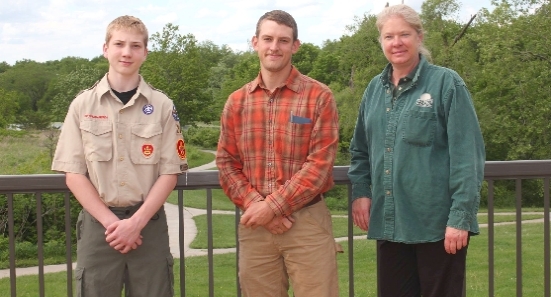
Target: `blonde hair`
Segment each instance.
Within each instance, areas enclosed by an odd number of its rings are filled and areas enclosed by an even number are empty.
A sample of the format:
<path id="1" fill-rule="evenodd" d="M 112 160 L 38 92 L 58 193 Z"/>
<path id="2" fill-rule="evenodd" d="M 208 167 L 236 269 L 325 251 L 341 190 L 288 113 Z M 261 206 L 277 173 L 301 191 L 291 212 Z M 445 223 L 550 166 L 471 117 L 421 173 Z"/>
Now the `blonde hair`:
<path id="1" fill-rule="evenodd" d="M 105 43 L 109 43 L 114 31 L 119 30 L 131 30 L 143 35 L 144 37 L 144 44 L 147 48 L 148 40 L 148 31 L 146 27 L 142 21 L 138 18 L 132 16 L 124 15 L 126 16 L 121 16 L 113 20 L 108 26 L 106 32 Z"/>
<path id="2" fill-rule="evenodd" d="M 406 5 L 400 4 L 391 6 L 386 7 L 377 15 L 376 24 L 378 30 L 380 35 L 383 26 L 390 17 L 396 16 L 400 17 L 404 20 L 416 31 L 418 35 L 425 35 L 421 19 L 418 13 L 410 7 Z M 427 59 L 431 60 L 431 54 L 430 52 L 421 41 L 419 48 L 419 53 L 427 58 Z M 379 36 L 379 40 L 381 43 L 381 36 Z"/>

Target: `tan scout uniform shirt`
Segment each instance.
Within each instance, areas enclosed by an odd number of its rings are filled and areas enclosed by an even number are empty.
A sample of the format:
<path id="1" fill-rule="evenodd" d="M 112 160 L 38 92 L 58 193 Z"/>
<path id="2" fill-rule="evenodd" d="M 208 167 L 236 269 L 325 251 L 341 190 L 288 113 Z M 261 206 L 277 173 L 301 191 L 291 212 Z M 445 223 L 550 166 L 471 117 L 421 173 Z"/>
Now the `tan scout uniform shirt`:
<path id="1" fill-rule="evenodd" d="M 125 106 L 111 91 L 106 74 L 98 83 L 91 88 L 80 93 L 72 102 L 62 128 L 52 165 L 52 170 L 72 173 L 87 174 L 106 205 L 120 207 L 131 206 L 143 201 L 160 174 L 179 174 L 187 170 L 186 152 L 177 113 L 173 103 L 166 95 L 145 83 L 142 76 L 136 93 Z"/>

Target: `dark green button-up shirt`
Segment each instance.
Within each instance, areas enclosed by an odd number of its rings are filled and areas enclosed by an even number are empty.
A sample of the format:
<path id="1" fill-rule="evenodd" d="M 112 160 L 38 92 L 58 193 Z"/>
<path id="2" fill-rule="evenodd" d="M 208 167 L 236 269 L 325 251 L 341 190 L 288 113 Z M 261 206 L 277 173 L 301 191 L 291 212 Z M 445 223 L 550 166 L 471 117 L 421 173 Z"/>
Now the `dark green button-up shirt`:
<path id="1" fill-rule="evenodd" d="M 352 157 L 348 175 L 352 183 L 353 192 L 352 199 L 369 196 L 372 200 L 368 238 L 408 243 L 434 242 L 444 238 L 446 226 L 469 231 L 474 234 L 480 232 L 476 216 L 478 211 L 485 158 L 484 143 L 471 97 L 464 82 L 455 71 L 428 63 L 422 56 L 412 81 L 399 93 L 393 105 L 393 89 L 389 78 L 390 64 L 371 81 L 364 93 L 350 149 Z"/>

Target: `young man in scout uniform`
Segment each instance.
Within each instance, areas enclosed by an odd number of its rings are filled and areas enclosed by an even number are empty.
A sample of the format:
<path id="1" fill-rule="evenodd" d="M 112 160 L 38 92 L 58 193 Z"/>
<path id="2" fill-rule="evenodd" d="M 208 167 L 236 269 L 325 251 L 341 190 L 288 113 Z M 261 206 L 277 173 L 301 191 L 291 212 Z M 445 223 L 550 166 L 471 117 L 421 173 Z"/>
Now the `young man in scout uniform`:
<path id="1" fill-rule="evenodd" d="M 186 152 L 177 113 L 173 103 L 166 95 L 148 85 L 140 75 L 139 70 L 147 55 L 148 32 L 141 20 L 130 16 L 121 16 L 110 23 L 108 27 L 103 52 L 109 63 L 109 72 L 91 88 L 80 93 L 72 102 L 63 125 L 51 170 L 65 172 L 67 185 L 83 208 L 77 222 L 77 266 L 75 272 L 78 296 L 120 297 L 123 285 L 127 296 L 173 296 L 173 259 L 169 249 L 168 230 L 163 205 L 176 184 L 178 175 L 187 170 Z"/>

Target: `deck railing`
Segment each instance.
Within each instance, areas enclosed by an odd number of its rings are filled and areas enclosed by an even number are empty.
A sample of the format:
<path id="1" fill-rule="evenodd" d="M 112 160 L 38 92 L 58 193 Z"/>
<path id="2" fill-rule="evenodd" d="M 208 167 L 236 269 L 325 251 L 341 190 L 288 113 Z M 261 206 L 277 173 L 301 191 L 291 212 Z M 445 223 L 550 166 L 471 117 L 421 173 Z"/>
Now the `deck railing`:
<path id="1" fill-rule="evenodd" d="M 550 297 L 550 283 L 551 279 L 550 266 L 550 224 L 549 212 L 550 208 L 549 183 L 551 176 L 551 160 L 540 160 L 536 161 L 492 161 L 486 162 L 485 173 L 485 179 L 487 183 L 488 219 L 488 226 L 487 231 L 488 237 L 488 296 L 496 296 L 495 273 L 495 252 L 494 193 L 495 187 L 494 183 L 499 180 L 514 180 L 516 190 L 515 201 L 516 243 L 515 247 L 516 267 L 516 274 L 514 279 L 517 297 L 523 296 L 522 204 L 522 186 L 523 180 L 534 179 L 542 181 L 543 203 L 543 244 L 541 251 L 543 273 L 541 282 L 543 286 L 542 291 L 545 297 Z M 7 208 L 8 215 L 10 297 L 16 297 L 17 278 L 14 225 L 14 204 L 18 203 L 14 195 L 21 193 L 32 193 L 36 199 L 37 227 L 38 267 L 39 296 L 45 296 L 43 244 L 42 197 L 43 193 L 64 193 L 65 212 L 67 296 L 73 296 L 72 247 L 71 231 L 75 222 L 71 222 L 70 205 L 71 196 L 66 186 L 64 176 L 59 174 L 49 175 L 26 175 L 0 176 L 0 196 L 4 195 L 7 199 L 7 205 L 1 207 Z M 217 171 L 209 170 L 208 171 L 192 172 L 179 176 L 177 185 L 179 214 L 183 213 L 184 190 L 206 189 L 207 206 L 208 261 L 209 281 L 208 296 L 215 296 L 214 261 L 214 253 L 212 235 L 212 189 L 220 189 Z M 352 220 L 348 215 L 348 249 L 346 254 L 348 258 L 348 288 L 349 296 L 355 296 L 354 271 L 354 241 Z M 348 166 L 335 166 L 334 171 L 335 184 L 348 185 L 348 195 L 351 195 L 351 187 L 347 174 Z M 186 295 L 186 274 L 185 257 L 180 257 L 180 287 L 181 297 Z M 183 216 L 179 216 L 179 229 L 180 255 L 184 255 L 184 223 Z M 241 296 L 238 285 L 235 296 Z M 240 213 L 236 210 L 236 225 Z M 9 296 L 6 291 L 2 296 Z M 236 283 L 238 277 L 236 272 Z"/>

